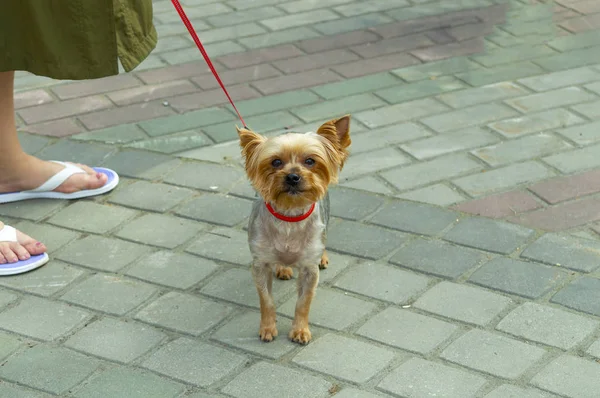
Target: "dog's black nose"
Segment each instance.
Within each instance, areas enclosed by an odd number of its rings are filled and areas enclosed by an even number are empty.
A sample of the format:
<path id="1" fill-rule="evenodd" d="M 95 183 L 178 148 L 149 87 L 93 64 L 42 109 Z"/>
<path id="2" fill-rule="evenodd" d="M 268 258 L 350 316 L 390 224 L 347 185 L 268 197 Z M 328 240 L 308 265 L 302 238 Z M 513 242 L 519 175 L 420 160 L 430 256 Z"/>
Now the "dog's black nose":
<path id="1" fill-rule="evenodd" d="M 286 184 L 290 185 L 291 186 L 297 186 L 299 183 L 301 179 L 302 178 L 298 175 L 293 173 L 289 174 L 288 174 L 285 179 Z"/>

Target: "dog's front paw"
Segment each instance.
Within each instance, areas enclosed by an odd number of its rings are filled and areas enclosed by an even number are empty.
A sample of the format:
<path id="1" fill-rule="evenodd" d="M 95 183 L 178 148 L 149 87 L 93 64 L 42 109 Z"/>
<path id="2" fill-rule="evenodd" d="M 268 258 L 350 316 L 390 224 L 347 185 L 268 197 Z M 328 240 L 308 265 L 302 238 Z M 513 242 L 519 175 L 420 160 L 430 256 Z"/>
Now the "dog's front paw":
<path id="1" fill-rule="evenodd" d="M 281 280 L 288 280 L 292 278 L 293 274 L 293 269 L 290 267 L 279 265 L 277 265 L 276 270 L 276 277 Z"/>
<path id="2" fill-rule="evenodd" d="M 261 326 L 259 330 L 259 335 L 260 339 L 264 342 L 270 342 L 279 334 L 275 325 L 271 325 L 273 326 Z"/>
<path id="3" fill-rule="evenodd" d="M 311 341 L 312 337 L 312 335 L 308 327 L 304 327 L 306 328 L 302 328 L 292 329 L 289 334 L 289 338 L 294 342 L 301 344 L 307 344 Z"/>

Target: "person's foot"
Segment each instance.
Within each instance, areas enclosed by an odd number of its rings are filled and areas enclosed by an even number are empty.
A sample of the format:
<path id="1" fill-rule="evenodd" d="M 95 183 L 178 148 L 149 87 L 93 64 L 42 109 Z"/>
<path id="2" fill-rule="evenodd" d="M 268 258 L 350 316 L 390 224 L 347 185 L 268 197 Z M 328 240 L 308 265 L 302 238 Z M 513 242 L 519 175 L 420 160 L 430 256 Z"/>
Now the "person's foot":
<path id="1" fill-rule="evenodd" d="M 6 242 L 0 241 L 0 264 L 13 263 L 17 262 L 20 260 L 27 260 L 33 255 L 37 255 L 42 254 L 47 251 L 47 249 L 44 244 L 17 230 L 17 242 Z M 0 231 L 4 228 L 4 224 L 0 221 Z"/>
<path id="2" fill-rule="evenodd" d="M 44 161 L 29 155 L 23 155 L 19 161 L 14 161 L 9 164 L 4 165 L 0 159 L 0 168 L 3 172 L 0 176 L 0 193 L 19 192 L 34 189 L 40 186 L 50 178 L 65 167 L 56 163 Z M 57 192 L 66 193 L 71 193 L 79 191 L 99 188 L 106 184 L 108 177 L 101 173 L 97 173 L 91 168 L 85 165 L 75 164 L 86 172 L 86 174 L 81 173 L 73 175 L 53 191 Z"/>

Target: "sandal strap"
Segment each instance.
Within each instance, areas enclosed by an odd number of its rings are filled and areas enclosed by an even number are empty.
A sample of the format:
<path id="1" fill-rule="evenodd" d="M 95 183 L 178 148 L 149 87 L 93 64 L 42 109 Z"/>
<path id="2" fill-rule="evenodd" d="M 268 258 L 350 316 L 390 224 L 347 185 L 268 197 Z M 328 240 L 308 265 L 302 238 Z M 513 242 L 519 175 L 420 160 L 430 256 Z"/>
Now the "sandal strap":
<path id="1" fill-rule="evenodd" d="M 17 230 L 13 227 L 6 225 L 5 224 L 2 230 L 0 230 L 0 242 L 17 242 Z"/>
<path id="2" fill-rule="evenodd" d="M 36 188 L 25 192 L 49 192 L 54 190 L 67 180 L 70 177 L 75 174 L 85 173 L 85 171 L 78 167 L 72 164 L 59 161 L 52 161 L 52 162 L 63 165 L 65 167 L 63 169 L 53 176 L 40 186 Z"/>

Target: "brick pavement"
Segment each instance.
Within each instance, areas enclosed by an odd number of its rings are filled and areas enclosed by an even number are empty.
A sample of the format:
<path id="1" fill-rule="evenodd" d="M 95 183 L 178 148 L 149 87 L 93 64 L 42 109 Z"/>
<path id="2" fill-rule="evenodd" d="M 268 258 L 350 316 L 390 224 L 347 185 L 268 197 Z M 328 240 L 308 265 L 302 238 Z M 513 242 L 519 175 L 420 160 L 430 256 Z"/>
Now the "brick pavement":
<path id="1" fill-rule="evenodd" d="M 595 397 L 600 386 L 600 254 L 600 185 L 597 181 L 600 104 L 600 9 L 593 0 L 529 1 L 311 0 L 189 0 L 184 3 L 250 127 L 265 132 L 314 128 L 323 120 L 345 113 L 353 113 L 353 153 L 333 196 L 333 222 L 330 234 L 331 267 L 324 271 L 311 316 L 315 341 L 302 348 L 281 337 L 267 345 L 257 341 L 258 301 L 247 267 L 250 261 L 244 229 L 253 193 L 243 174 L 234 128 L 235 116 L 167 0 L 154 1 L 160 46 L 134 73 L 88 82 L 59 82 L 20 73 L 16 83 L 19 127 L 25 149 L 43 158 L 78 161 L 115 168 L 123 177 L 122 185 L 106 196 L 74 202 L 34 201 L 0 206 L 0 218 L 47 242 L 53 261 L 31 274 L 0 279 L 0 397 L 327 397 Z M 294 303 L 294 282 L 275 282 L 281 336 L 286 336 Z"/>

